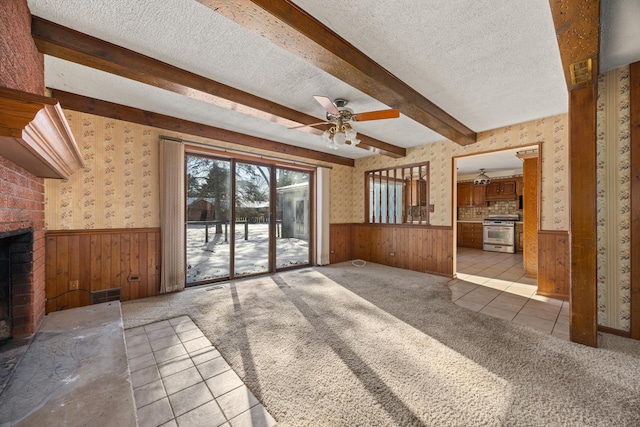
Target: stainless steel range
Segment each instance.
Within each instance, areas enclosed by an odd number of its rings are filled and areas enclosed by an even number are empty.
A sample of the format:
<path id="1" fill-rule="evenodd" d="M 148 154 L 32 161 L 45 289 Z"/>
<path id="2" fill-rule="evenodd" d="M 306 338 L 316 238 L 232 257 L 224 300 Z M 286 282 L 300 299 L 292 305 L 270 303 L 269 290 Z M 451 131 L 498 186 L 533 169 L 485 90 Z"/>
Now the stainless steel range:
<path id="1" fill-rule="evenodd" d="M 519 214 L 510 214 L 506 215 L 491 215 L 483 221 L 483 250 L 490 251 L 511 253 L 515 253 L 515 222 L 519 220 Z"/>

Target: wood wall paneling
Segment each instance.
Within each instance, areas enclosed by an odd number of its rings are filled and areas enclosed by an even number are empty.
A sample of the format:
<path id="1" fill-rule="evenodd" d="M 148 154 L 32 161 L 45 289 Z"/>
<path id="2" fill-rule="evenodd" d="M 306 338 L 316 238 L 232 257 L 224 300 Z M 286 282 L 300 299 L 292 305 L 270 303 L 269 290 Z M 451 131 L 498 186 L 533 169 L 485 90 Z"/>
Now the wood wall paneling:
<path id="1" fill-rule="evenodd" d="M 554 298 L 569 299 L 569 239 L 568 232 L 564 231 L 540 231 L 538 234 L 538 287 L 537 294 Z"/>
<path id="2" fill-rule="evenodd" d="M 453 227 L 440 227 L 395 225 L 356 224 L 331 224 L 331 248 L 339 248 L 345 234 L 350 234 L 351 238 L 350 259 L 357 259 L 415 271 L 432 273 L 453 277 Z M 350 227 L 352 233 L 345 233 L 345 227 Z M 345 260 L 332 253 L 339 262 Z"/>
<path id="3" fill-rule="evenodd" d="M 48 231 L 46 237 L 46 252 L 45 257 L 46 279 L 47 313 L 64 309 L 82 306 L 90 304 L 90 292 L 115 288 L 120 288 L 122 301 L 158 295 L 160 287 L 159 279 L 160 255 L 160 230 L 156 228 L 143 229 L 81 230 Z M 76 280 L 78 290 L 71 289 Z"/>
<path id="4" fill-rule="evenodd" d="M 630 115 L 631 179 L 631 247 L 630 251 L 631 263 L 630 261 L 631 269 L 630 275 L 631 279 L 631 319 L 630 334 L 633 339 L 640 339 L 640 217 L 640 62 L 636 62 L 630 65 Z"/>
<path id="5" fill-rule="evenodd" d="M 351 252 L 351 224 L 330 224 L 330 263 L 333 264 L 350 260 L 352 259 Z"/>

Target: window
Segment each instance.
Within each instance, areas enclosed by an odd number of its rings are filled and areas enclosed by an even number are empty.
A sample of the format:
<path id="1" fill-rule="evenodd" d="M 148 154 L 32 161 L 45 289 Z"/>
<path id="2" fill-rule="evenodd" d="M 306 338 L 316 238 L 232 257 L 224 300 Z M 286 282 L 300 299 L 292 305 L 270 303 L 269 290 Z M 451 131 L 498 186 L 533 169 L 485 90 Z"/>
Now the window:
<path id="1" fill-rule="evenodd" d="M 366 216 L 366 221 L 370 223 L 391 224 L 409 223 L 414 224 L 429 224 L 429 162 L 417 164 L 409 165 L 393 168 L 389 168 L 370 171 L 365 172 Z"/>

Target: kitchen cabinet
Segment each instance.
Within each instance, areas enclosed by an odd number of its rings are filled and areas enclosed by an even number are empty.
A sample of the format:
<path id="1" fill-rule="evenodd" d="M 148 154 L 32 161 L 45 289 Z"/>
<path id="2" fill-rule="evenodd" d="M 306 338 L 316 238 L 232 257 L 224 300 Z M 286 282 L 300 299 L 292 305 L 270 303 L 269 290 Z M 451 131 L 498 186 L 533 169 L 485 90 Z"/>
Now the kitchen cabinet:
<path id="1" fill-rule="evenodd" d="M 522 196 L 524 193 L 524 182 L 523 177 L 518 177 L 516 180 L 516 190 L 517 196 Z"/>
<path id="2" fill-rule="evenodd" d="M 523 225 L 521 222 L 520 224 L 516 223 L 515 226 L 515 249 L 516 253 L 522 253 L 524 248 L 524 238 Z"/>
<path id="3" fill-rule="evenodd" d="M 476 185 L 471 182 L 462 182 L 457 184 L 457 193 L 458 191 L 457 200 L 457 207 L 466 206 L 473 206 L 475 207 L 486 206 L 485 195 L 485 185 Z"/>
<path id="4" fill-rule="evenodd" d="M 427 206 L 427 201 L 426 180 L 415 179 L 411 181 L 409 198 L 407 198 L 410 202 L 410 206 Z"/>
<path id="5" fill-rule="evenodd" d="M 458 246 L 479 249 L 483 249 L 483 225 L 481 222 L 475 223 L 459 222 L 458 225 L 458 241 L 457 239 Z"/>
<path id="6" fill-rule="evenodd" d="M 517 179 L 515 178 L 508 179 L 492 180 L 490 184 L 486 185 L 486 190 L 485 197 L 486 201 L 515 200 L 517 197 Z"/>

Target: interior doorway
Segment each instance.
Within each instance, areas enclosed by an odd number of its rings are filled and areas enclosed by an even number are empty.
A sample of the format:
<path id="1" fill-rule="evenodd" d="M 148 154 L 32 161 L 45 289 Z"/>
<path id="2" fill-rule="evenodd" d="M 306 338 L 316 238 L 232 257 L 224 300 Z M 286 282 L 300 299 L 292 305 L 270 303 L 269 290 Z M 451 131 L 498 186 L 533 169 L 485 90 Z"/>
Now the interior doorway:
<path id="1" fill-rule="evenodd" d="M 536 159 L 533 175 L 525 180 L 524 157 L 537 158 L 538 144 L 528 146 L 499 150 L 454 158 L 454 232 L 456 243 L 454 268 L 457 278 L 470 274 L 475 282 L 490 282 L 495 286 L 505 286 L 505 282 L 527 278 L 528 286 L 537 285 L 536 259 L 531 259 L 532 255 L 525 255 L 526 251 L 537 254 L 537 231 L 539 227 L 538 208 L 539 190 L 539 163 Z M 488 260 L 494 252 L 505 252 L 502 269 Z M 474 250 L 478 252 L 469 259 Z M 524 209 L 528 202 L 529 211 Z M 529 233 L 524 233 L 528 225 Z M 522 269 L 523 274 L 515 269 Z M 482 269 L 483 275 L 478 275 Z M 461 249 L 467 250 L 462 254 Z"/>
<path id="2" fill-rule="evenodd" d="M 188 153 L 186 157 L 186 266 L 187 286 L 274 272 L 284 269 L 311 265 L 312 231 L 312 187 L 313 171 L 289 168 L 279 165 L 256 162 L 245 159 L 224 158 L 201 154 Z"/>

